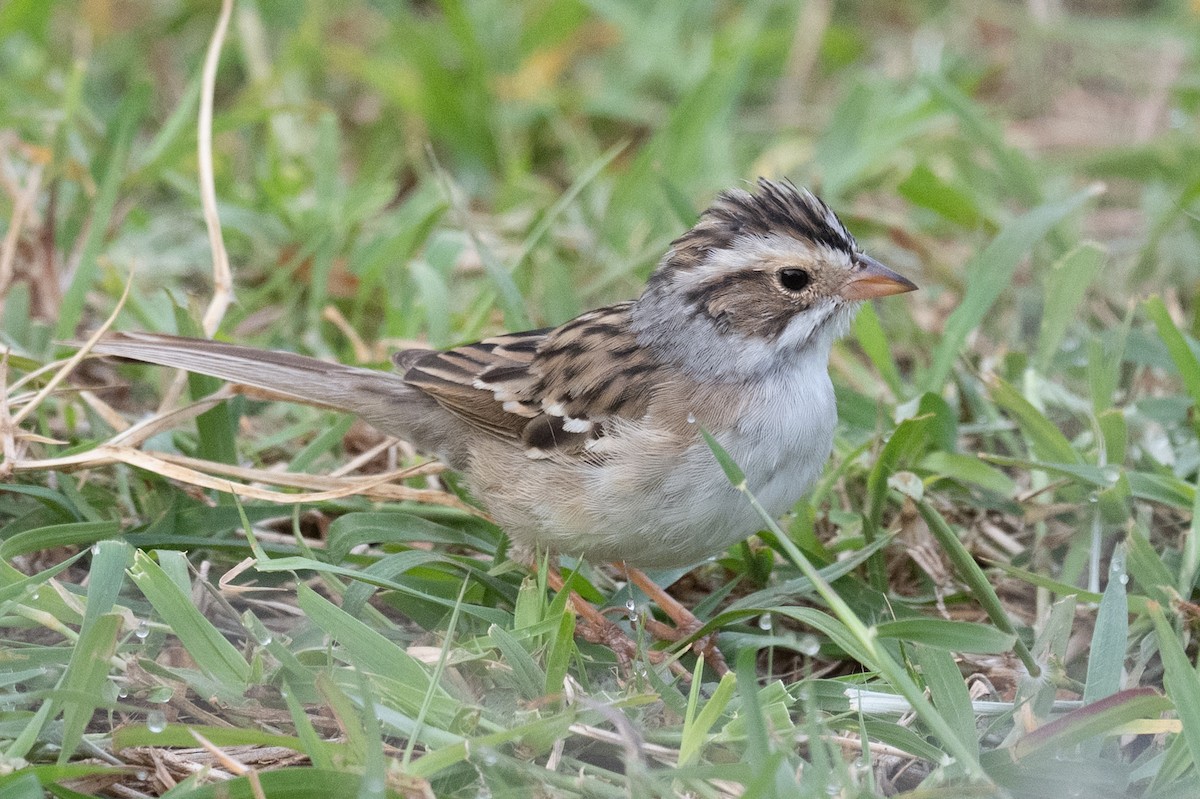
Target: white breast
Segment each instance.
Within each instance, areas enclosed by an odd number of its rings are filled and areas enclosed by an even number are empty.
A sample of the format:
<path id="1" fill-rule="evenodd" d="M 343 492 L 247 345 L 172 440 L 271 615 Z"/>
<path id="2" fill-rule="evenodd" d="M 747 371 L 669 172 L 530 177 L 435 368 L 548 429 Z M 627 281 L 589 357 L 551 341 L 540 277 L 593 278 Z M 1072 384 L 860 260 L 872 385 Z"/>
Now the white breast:
<path id="1" fill-rule="evenodd" d="M 836 420 L 836 409 L 833 388 L 823 363 L 822 368 L 804 373 L 798 371 L 764 386 L 763 392 L 754 401 L 748 402 L 742 422 L 734 433 L 717 438 L 746 474 L 749 489 L 772 515 L 779 515 L 789 509 L 819 476 L 830 454 Z"/>
<path id="2" fill-rule="evenodd" d="M 565 537 L 558 542 L 560 551 L 573 552 L 593 560 L 625 560 L 636 566 L 660 567 L 692 564 L 722 550 L 762 528 L 764 524 L 744 495 L 731 485 L 705 442 L 699 435 L 681 455 L 676 447 L 662 447 L 663 455 L 657 455 L 653 435 L 644 429 L 621 438 L 620 453 L 586 477 L 583 501 L 586 518 L 574 520 L 591 528 L 586 535 Z M 717 440 L 746 474 L 748 487 L 771 515 L 779 515 L 791 507 L 815 481 L 830 454 L 837 409 L 823 356 L 754 384 L 752 392 L 743 396 L 737 427 L 716 433 Z M 558 528 L 578 526 L 560 518 Z"/>

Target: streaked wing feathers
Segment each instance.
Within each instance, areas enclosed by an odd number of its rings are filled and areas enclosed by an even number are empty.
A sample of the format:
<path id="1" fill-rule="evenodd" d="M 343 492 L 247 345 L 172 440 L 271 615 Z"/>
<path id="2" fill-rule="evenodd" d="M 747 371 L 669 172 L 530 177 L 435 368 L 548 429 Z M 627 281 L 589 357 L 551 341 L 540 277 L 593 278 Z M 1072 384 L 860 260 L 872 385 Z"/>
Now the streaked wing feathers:
<path id="1" fill-rule="evenodd" d="M 496 435 L 522 441 L 531 457 L 585 452 L 590 444 L 605 434 L 607 425 L 616 417 L 639 419 L 649 407 L 657 365 L 639 348 L 629 325 L 630 302 L 591 311 L 560 327 L 499 336 L 444 352 L 431 352 L 415 358 L 406 355 L 405 382 L 427 393 L 445 408 L 476 427 Z"/>

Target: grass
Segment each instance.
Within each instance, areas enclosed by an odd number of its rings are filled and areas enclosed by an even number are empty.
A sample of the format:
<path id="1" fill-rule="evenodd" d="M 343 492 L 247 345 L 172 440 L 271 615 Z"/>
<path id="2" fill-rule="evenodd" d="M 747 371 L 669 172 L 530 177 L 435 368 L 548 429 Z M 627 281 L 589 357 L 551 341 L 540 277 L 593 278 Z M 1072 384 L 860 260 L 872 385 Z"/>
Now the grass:
<path id="1" fill-rule="evenodd" d="M 1200 73 L 1195 3 L 836 3 L 386 2 L 331 5 L 238 0 L 211 80 L 202 71 L 219 10 L 215 4 L 12 1 L 0 7 L 0 329 L 7 356 L 0 426 L 0 796 L 832 796 L 1193 797 L 1200 789 L 1200 712 L 1195 645 L 1200 374 Z M 575 614 L 545 580 L 506 559 L 507 540 L 460 495 L 456 476 L 423 466 L 404 448 L 337 414 L 245 398 L 188 406 L 220 386 L 147 368 L 87 361 L 65 376 L 66 344 L 103 327 L 200 333 L 376 366 L 411 339 L 443 347 L 505 329 L 559 323 L 590 307 L 634 295 L 665 248 L 718 190 L 765 173 L 813 186 L 840 212 L 867 251 L 917 280 L 923 291 L 866 308 L 831 362 L 841 418 L 832 461 L 808 499 L 753 540 L 690 572 L 655 575 L 719 634 L 734 674 L 716 680 L 683 648 L 672 649 L 692 682 L 646 660 L 621 675 L 611 653 L 574 637 Z M 582 564 L 571 579 L 579 592 L 620 611 L 635 636 L 648 609 L 612 573 Z M 212 292 L 215 229 L 233 270 L 232 296 Z M 197 155 L 199 108 L 212 100 L 212 170 Z"/>

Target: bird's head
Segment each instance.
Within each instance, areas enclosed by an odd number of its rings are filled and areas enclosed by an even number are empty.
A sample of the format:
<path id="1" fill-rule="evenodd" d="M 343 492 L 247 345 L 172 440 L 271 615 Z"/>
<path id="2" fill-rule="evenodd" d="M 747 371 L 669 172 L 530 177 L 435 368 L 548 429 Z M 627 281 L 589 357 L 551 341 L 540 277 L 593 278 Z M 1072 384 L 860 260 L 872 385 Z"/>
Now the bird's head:
<path id="1" fill-rule="evenodd" d="M 722 192 L 691 229 L 674 241 L 650 280 L 633 313 L 643 343 L 678 351 L 689 346 L 685 339 L 707 329 L 712 335 L 733 337 L 751 358 L 791 354 L 813 347 L 824 348 L 845 330 L 862 300 L 915 290 L 913 283 L 862 252 L 852 236 L 831 209 L 816 196 L 789 183 L 759 179 L 757 194 L 738 189 Z M 705 347 L 704 341 L 692 339 L 690 346 Z"/>

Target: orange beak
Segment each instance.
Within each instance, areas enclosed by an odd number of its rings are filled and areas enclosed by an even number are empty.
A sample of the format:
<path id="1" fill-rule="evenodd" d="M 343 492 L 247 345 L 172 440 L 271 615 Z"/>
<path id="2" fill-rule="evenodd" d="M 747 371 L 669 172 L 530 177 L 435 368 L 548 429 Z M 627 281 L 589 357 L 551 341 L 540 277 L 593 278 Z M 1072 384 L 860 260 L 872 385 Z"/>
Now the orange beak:
<path id="1" fill-rule="evenodd" d="M 859 268 L 849 280 L 837 291 L 843 299 L 853 301 L 864 300 L 913 291 L 918 288 L 913 282 L 888 268 L 878 261 L 868 256 L 860 254 L 857 258 Z"/>

